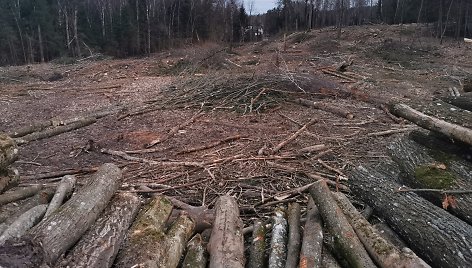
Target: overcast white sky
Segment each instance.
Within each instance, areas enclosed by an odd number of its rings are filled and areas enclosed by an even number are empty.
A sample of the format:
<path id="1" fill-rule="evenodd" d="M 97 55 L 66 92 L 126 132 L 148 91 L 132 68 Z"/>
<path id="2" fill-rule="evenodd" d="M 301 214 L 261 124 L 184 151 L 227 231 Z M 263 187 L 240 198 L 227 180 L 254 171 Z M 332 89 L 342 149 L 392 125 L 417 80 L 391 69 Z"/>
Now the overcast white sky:
<path id="1" fill-rule="evenodd" d="M 244 0 L 246 8 L 246 12 L 250 13 L 249 12 L 249 3 L 252 1 L 254 2 L 254 6 L 253 15 L 256 14 L 260 14 L 264 13 L 268 10 L 272 9 L 272 8 L 276 7 L 277 0 L 248 0 Z"/>

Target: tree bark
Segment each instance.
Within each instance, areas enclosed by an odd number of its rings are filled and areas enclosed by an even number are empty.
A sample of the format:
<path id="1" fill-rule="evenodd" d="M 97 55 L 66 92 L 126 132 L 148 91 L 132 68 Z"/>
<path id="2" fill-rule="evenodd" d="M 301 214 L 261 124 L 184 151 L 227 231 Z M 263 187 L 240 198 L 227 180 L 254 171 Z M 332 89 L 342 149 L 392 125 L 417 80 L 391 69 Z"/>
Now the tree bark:
<path id="1" fill-rule="evenodd" d="M 287 258 L 285 266 L 287 268 L 296 268 L 299 262 L 299 258 L 301 245 L 300 224 L 300 205 L 297 203 L 290 203 L 288 207 L 288 228 L 289 226 L 287 253 Z"/>
<path id="2" fill-rule="evenodd" d="M 233 197 L 224 195 L 219 197 L 215 207 L 215 221 L 214 221 L 209 244 L 210 261 L 209 268 L 217 268 L 221 267 L 240 268 L 244 267 L 245 262 L 244 253 L 244 240 L 242 230 L 242 222 L 239 216 L 239 210 L 237 202 Z"/>
<path id="3" fill-rule="evenodd" d="M 420 112 L 425 114 L 445 121 L 454 124 L 464 127 L 468 128 L 472 128 L 472 112 L 465 110 L 441 100 L 435 100 L 431 102 L 410 103 L 410 107 Z"/>
<path id="4" fill-rule="evenodd" d="M 314 184 L 310 189 L 310 193 L 320 211 L 324 223 L 327 227 L 329 232 L 334 238 L 334 246 L 338 254 L 345 258 L 351 267 L 376 267 L 356 235 L 355 232 L 333 198 L 329 189 L 325 181 L 323 180 Z"/>
<path id="5" fill-rule="evenodd" d="M 9 166 L 12 163 L 17 159 L 18 155 L 18 148 L 14 140 L 8 136 L 4 134 L 0 133 L 0 172 L 6 170 Z"/>
<path id="6" fill-rule="evenodd" d="M 172 210 L 172 203 L 161 194 L 153 199 L 149 205 L 144 209 L 139 214 L 128 232 L 127 240 L 118 254 L 115 264 L 116 267 L 157 267 L 157 256 L 160 256 L 165 251 L 165 247 L 162 243 L 165 236 L 164 229 L 165 225 Z"/>
<path id="7" fill-rule="evenodd" d="M 281 268 L 285 267 L 287 255 L 287 237 L 288 229 L 285 210 L 283 207 L 280 207 L 275 210 L 275 215 L 273 216 L 272 233 L 271 242 L 270 244 L 271 248 L 269 258 L 269 267 L 274 268 Z"/>
<path id="8" fill-rule="evenodd" d="M 140 200 L 136 195 L 128 193 L 120 193 L 115 196 L 103 213 L 91 227 L 82 237 L 78 243 L 67 256 L 67 258 L 58 266 L 65 267 L 95 267 L 99 268 L 106 267 L 111 267 L 121 245 L 125 237 L 127 231 L 138 211 L 140 204 Z"/>
<path id="9" fill-rule="evenodd" d="M 182 268 L 206 268 L 207 260 L 207 254 L 206 250 L 204 246 L 202 236 L 199 234 L 197 234 L 188 242 L 186 252 L 187 252 L 183 261 Z"/>
<path id="10" fill-rule="evenodd" d="M 321 110 L 349 119 L 353 119 L 354 115 L 348 111 L 345 110 L 325 103 L 313 101 L 305 99 L 300 98 L 295 100 L 295 103 Z"/>
<path id="11" fill-rule="evenodd" d="M 250 251 L 250 255 L 248 263 L 248 268 L 261 268 L 266 267 L 265 257 L 266 245 L 266 236 L 267 230 L 265 224 L 261 221 L 258 220 L 254 222 L 252 236 Z"/>
<path id="12" fill-rule="evenodd" d="M 37 241 L 42 245 L 44 253 L 44 261 L 49 264 L 53 264 L 66 250 L 73 246 L 95 221 L 106 206 L 113 195 L 121 184 L 122 174 L 120 169 L 115 164 L 104 164 L 99 169 L 85 186 L 63 205 L 61 209 L 50 215 L 47 219 L 31 229 L 29 233 L 35 241 Z"/>
<path id="13" fill-rule="evenodd" d="M 71 195 L 73 191 L 76 181 L 76 180 L 75 176 L 70 176 L 68 175 L 63 178 L 60 183 L 56 190 L 56 191 L 48 207 L 44 217 L 46 218 L 58 209 L 62 204 L 65 198 Z"/>
<path id="14" fill-rule="evenodd" d="M 189 216 L 184 213 L 182 213 L 171 226 L 169 230 L 163 243 L 165 245 L 165 249 L 160 256 L 157 256 L 157 267 L 168 268 L 177 268 L 179 264 L 181 258 L 183 254 L 188 241 L 194 233 L 195 227 L 195 223 Z"/>
<path id="15" fill-rule="evenodd" d="M 468 162 L 454 159 L 454 157 L 450 157 L 440 152 L 425 148 L 410 140 L 405 137 L 394 140 L 388 147 L 389 153 L 405 174 L 404 183 L 411 187 L 425 189 L 458 190 L 469 190 L 472 182 L 472 164 Z M 460 195 L 454 195 L 458 206 L 450 206 L 450 212 L 472 225 L 472 196 L 468 194 L 462 194 Z M 443 194 L 431 192 L 421 192 L 420 195 L 428 199 L 440 207 L 444 198 Z"/>
<path id="16" fill-rule="evenodd" d="M 432 117 L 413 109 L 407 105 L 403 104 L 395 104 L 393 107 L 393 112 L 397 115 L 402 117 L 420 126 L 429 130 L 441 133 L 451 138 L 453 138 L 466 143 L 472 146 L 472 130 L 458 125 L 453 124 L 437 118 Z"/>
<path id="17" fill-rule="evenodd" d="M 397 248 L 391 243 L 384 239 L 377 231 L 356 209 L 345 195 L 341 193 L 332 193 L 332 194 L 338 205 L 342 210 L 362 243 L 370 255 L 380 267 L 385 268 L 395 267 L 412 268 L 420 267 L 429 268 L 431 267 L 413 253 L 407 253 Z"/>
<path id="18" fill-rule="evenodd" d="M 312 198 L 310 196 L 309 198 L 307 210 L 306 221 L 304 228 L 303 238 L 301 251 L 300 256 L 300 262 L 299 267 L 304 268 L 313 268 L 321 266 L 322 256 L 323 237 L 322 224 L 320 215 L 319 211 Z"/>
<path id="19" fill-rule="evenodd" d="M 439 267 L 469 267 L 472 259 L 472 227 L 466 223 L 453 216 L 446 211 L 433 205 L 416 194 L 411 192 L 397 193 L 393 191 L 402 185 L 395 183 L 390 173 L 382 173 L 370 168 L 360 166 L 348 173 L 350 180 L 350 187 L 354 195 L 361 200 L 373 207 L 378 216 L 382 216 L 395 232 L 399 234 L 417 254 L 427 262 Z M 448 245 L 443 247 L 437 245 Z M 384 170 L 389 170 L 387 166 Z"/>
<path id="20" fill-rule="evenodd" d="M 468 145 L 464 143 L 452 140 L 442 134 L 429 131 L 425 130 L 414 130 L 408 134 L 410 139 L 419 144 L 425 147 L 433 150 L 440 151 L 447 154 L 452 154 L 467 160 L 472 161 L 472 146 Z"/>

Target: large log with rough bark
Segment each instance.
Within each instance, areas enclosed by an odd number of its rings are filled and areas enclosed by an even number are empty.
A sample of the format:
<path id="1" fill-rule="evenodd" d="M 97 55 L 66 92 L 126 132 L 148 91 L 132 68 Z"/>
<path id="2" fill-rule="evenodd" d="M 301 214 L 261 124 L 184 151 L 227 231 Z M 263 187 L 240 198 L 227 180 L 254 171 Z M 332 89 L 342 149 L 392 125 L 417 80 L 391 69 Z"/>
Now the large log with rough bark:
<path id="1" fill-rule="evenodd" d="M 242 229 L 242 221 L 239 216 L 239 207 L 234 197 L 226 195 L 219 197 L 215 207 L 215 218 L 208 247 L 210 255 L 210 261 L 209 268 L 216 268 L 225 267 L 232 268 L 241 268 L 245 266 L 244 247 L 244 241 Z"/>
<path id="2" fill-rule="evenodd" d="M 423 189 L 454 190 L 470 190 L 470 185 L 472 185 L 472 164 L 441 152 L 426 148 L 405 137 L 394 140 L 389 146 L 388 144 L 389 153 L 405 174 L 404 179 L 404 183 L 411 187 Z M 459 194 L 454 196 L 457 205 L 448 206 L 452 213 L 472 225 L 472 195 L 468 194 Z M 427 191 L 418 193 L 440 207 L 444 198 L 444 194 L 440 192 Z"/>
<path id="3" fill-rule="evenodd" d="M 448 103 L 441 100 L 433 100 L 435 101 L 421 102 L 414 102 L 408 105 L 412 108 L 425 114 L 454 124 L 469 128 L 472 128 L 472 112 L 453 105 Z"/>
<path id="4" fill-rule="evenodd" d="M 441 134 L 429 131 L 423 130 L 415 130 L 409 133 L 409 138 L 417 143 L 430 149 L 441 151 L 448 154 L 452 154 L 465 159 L 472 162 L 472 146 L 458 141 L 453 140 Z"/>
<path id="5" fill-rule="evenodd" d="M 393 113 L 406 119 L 420 126 L 429 130 L 441 133 L 445 135 L 450 138 L 456 139 L 465 143 L 472 145 L 472 129 L 467 128 L 463 126 L 458 125 L 427 115 L 404 104 L 394 104 L 392 108 Z"/>
<path id="6" fill-rule="evenodd" d="M 383 238 L 380 234 L 356 209 L 345 195 L 341 193 L 332 193 L 338 205 L 346 216 L 360 240 L 370 255 L 373 259 L 380 267 L 385 268 L 397 267 L 400 268 L 429 268 L 431 267 L 413 253 L 402 251 L 391 243 Z"/>
<path id="7" fill-rule="evenodd" d="M 206 268 L 207 262 L 207 254 L 201 234 L 196 234 L 187 244 L 186 254 L 181 267 L 184 268 Z"/>
<path id="8" fill-rule="evenodd" d="M 0 171 L 5 171 L 11 163 L 12 163 L 17 159 L 18 155 L 18 149 L 16 144 L 14 140 L 8 136 L 2 133 L 0 133 Z"/>
<path id="9" fill-rule="evenodd" d="M 300 260 L 299 267 L 310 268 L 320 267 L 322 259 L 323 237 L 322 224 L 320 215 L 319 211 L 312 198 L 310 196 L 308 203 L 307 209 L 306 220 L 304 227 L 303 237 L 301 251 L 300 256 Z"/>
<path id="10" fill-rule="evenodd" d="M 472 112 L 472 95 L 465 95 L 461 96 L 450 96 L 442 98 L 442 100 L 448 103 L 458 107 Z"/>
<path id="11" fill-rule="evenodd" d="M 376 267 L 352 228 L 347 219 L 335 202 L 325 181 L 321 180 L 313 185 L 310 189 L 310 193 L 318 208 L 322 217 L 324 223 L 327 227 L 330 234 L 334 239 L 334 246 L 337 253 L 349 263 L 350 267 L 360 267 L 358 268 Z"/>
<path id="12" fill-rule="evenodd" d="M 172 205 L 171 201 L 161 195 L 158 195 L 141 211 L 128 232 L 128 237 L 118 254 L 115 266 L 118 267 L 157 267 L 157 257 L 161 255 L 165 248 L 162 244 L 165 235 L 164 230 L 165 225 L 172 211 Z"/>
<path id="13" fill-rule="evenodd" d="M 265 224 L 261 221 L 258 220 L 254 222 L 250 249 L 250 254 L 248 262 L 248 268 L 261 268 L 266 267 L 265 255 L 266 247 L 266 236 L 267 230 Z"/>
<path id="14" fill-rule="evenodd" d="M 103 213 L 74 247 L 65 260 L 60 262 L 60 267 L 94 267 L 98 268 L 111 267 L 128 230 L 138 211 L 140 204 L 140 200 L 136 195 L 129 193 L 120 193 L 115 196 Z"/>
<path id="15" fill-rule="evenodd" d="M 275 210 L 275 214 L 273 217 L 272 231 L 270 244 L 270 248 L 269 261 L 268 263 L 269 267 L 277 268 L 281 268 L 285 267 L 287 255 L 287 245 L 288 239 L 287 235 L 288 231 L 288 224 L 287 224 L 285 208 L 283 207 L 279 207 Z"/>
<path id="16" fill-rule="evenodd" d="M 13 238 L 18 238 L 25 234 L 26 232 L 41 220 L 45 213 L 47 208 L 47 204 L 42 204 L 44 205 L 39 205 L 30 209 L 24 213 L 19 217 L 10 225 L 3 232 L 0 236 L 0 245 L 4 243 L 7 240 Z"/>
<path id="17" fill-rule="evenodd" d="M 0 255 L 7 254 L 8 248 L 20 243 L 25 245 L 25 249 L 9 256 L 9 259 L 13 262 L 18 262 L 18 260 L 29 260 L 28 263 L 33 263 L 32 268 L 44 264 L 53 264 L 64 253 L 75 244 L 86 231 L 96 220 L 120 185 L 122 176 L 120 169 L 115 164 L 104 164 L 92 177 L 87 184 L 57 211 L 31 229 L 25 237 L 18 241 L 7 242 L 3 247 L 0 247 Z M 29 245 L 40 245 L 40 249 L 32 248 L 26 248 Z M 40 253 L 35 255 L 31 255 L 31 251 Z"/>
<path id="18" fill-rule="evenodd" d="M 287 258 L 285 266 L 287 268 L 297 267 L 299 259 L 301 245 L 300 222 L 301 213 L 300 210 L 300 205 L 297 203 L 290 203 L 287 210 L 288 227 L 288 237 L 287 254 Z"/>
<path id="19" fill-rule="evenodd" d="M 401 185 L 394 182 L 396 178 L 392 177 L 391 173 L 380 172 L 373 168 L 359 166 L 348 173 L 350 180 L 350 187 L 354 195 L 361 200 L 373 207 L 376 214 L 384 218 L 394 231 L 399 234 L 418 255 L 428 263 L 438 267 L 469 267 L 472 260 L 472 227 L 441 208 L 435 206 L 415 193 L 407 192 L 395 192 Z M 388 170 L 388 168 L 381 169 Z"/>
<path id="20" fill-rule="evenodd" d="M 27 198 L 34 195 L 38 192 L 40 191 L 41 187 L 40 185 L 36 185 L 32 186 L 20 188 L 17 188 L 13 190 L 8 191 L 0 195 L 0 206 L 4 205 L 8 203 Z"/>

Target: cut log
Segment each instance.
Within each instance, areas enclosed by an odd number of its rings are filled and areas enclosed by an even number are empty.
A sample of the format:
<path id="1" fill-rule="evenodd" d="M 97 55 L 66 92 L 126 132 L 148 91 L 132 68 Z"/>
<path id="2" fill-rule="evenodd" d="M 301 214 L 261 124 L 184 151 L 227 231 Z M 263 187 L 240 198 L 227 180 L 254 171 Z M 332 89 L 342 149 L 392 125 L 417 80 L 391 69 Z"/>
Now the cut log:
<path id="1" fill-rule="evenodd" d="M 389 226 L 405 240 L 418 256 L 430 264 L 440 267 L 469 267 L 472 259 L 472 226 L 455 217 L 444 210 L 435 206 L 414 193 L 409 192 L 399 193 L 394 192 L 402 185 L 397 183 L 390 173 L 382 173 L 370 168 L 360 166 L 349 172 L 350 187 L 354 195 L 361 200 L 373 207 L 377 215 L 384 217 Z M 390 168 L 382 168 L 387 171 Z"/>
<path id="2" fill-rule="evenodd" d="M 448 103 L 458 107 L 472 112 L 472 96 L 467 96 L 466 94 L 466 96 L 446 97 L 442 98 L 442 100 Z"/>
<path id="3" fill-rule="evenodd" d="M 17 159 L 18 155 L 18 150 L 17 145 L 13 139 L 6 135 L 2 133 L 0 133 L 0 171 L 5 171 L 11 163 L 12 163 Z"/>
<path id="4" fill-rule="evenodd" d="M 47 138 L 84 127 L 92 124 L 96 122 L 96 118 L 90 117 L 92 118 L 84 118 L 83 120 L 77 121 L 67 125 L 59 126 L 49 129 L 44 130 L 40 132 L 37 132 L 29 134 L 20 138 L 16 138 L 15 141 L 20 145 L 22 145 L 30 142 Z"/>
<path id="5" fill-rule="evenodd" d="M 339 254 L 348 262 L 351 267 L 376 267 L 353 230 L 347 219 L 338 206 L 337 206 L 325 181 L 323 180 L 314 184 L 310 189 L 310 193 L 318 208 L 322 217 L 324 223 L 327 227 L 329 232 L 334 238 L 334 245 L 337 254 Z"/>
<path id="6" fill-rule="evenodd" d="M 128 193 L 118 193 L 112 200 L 104 212 L 91 227 L 67 256 L 67 258 L 61 263 L 60 267 L 97 267 L 95 268 L 111 267 L 121 245 L 125 237 L 127 231 L 138 211 L 140 204 L 140 200 L 136 195 Z"/>
<path id="7" fill-rule="evenodd" d="M 49 264 L 53 264 L 63 253 L 76 243 L 85 232 L 96 220 L 120 185 L 122 176 L 120 169 L 115 164 L 104 164 L 99 169 L 85 186 L 61 207 L 62 208 L 34 227 L 29 232 L 31 238 L 41 244 L 44 252 L 44 261 Z"/>
<path id="8" fill-rule="evenodd" d="M 390 242 L 397 247 L 401 249 L 406 248 L 407 246 L 405 242 L 384 222 L 380 222 L 376 224 L 375 223 L 374 227 L 382 237 L 386 240 Z"/>
<path id="9" fill-rule="evenodd" d="M 54 192 L 54 188 L 45 188 L 40 191 L 32 197 L 26 200 L 20 205 L 11 213 L 6 214 L 4 221 L 0 226 L 0 234 L 21 216 L 28 211 L 36 206 L 44 204 L 48 204 L 53 196 Z"/>
<path id="10" fill-rule="evenodd" d="M 445 135 L 450 138 L 456 139 L 466 143 L 472 146 L 472 130 L 465 127 L 453 124 L 440 119 L 429 116 L 414 109 L 404 104 L 395 104 L 393 107 L 393 112 L 398 115 L 420 126 L 429 130 L 441 133 Z"/>
<path id="11" fill-rule="evenodd" d="M 303 149 L 298 150 L 297 154 L 308 154 L 316 152 L 323 151 L 329 148 L 327 146 L 323 144 L 317 144 L 319 145 L 315 145 L 302 148 Z"/>
<path id="12" fill-rule="evenodd" d="M 158 267 L 156 256 L 161 256 L 161 252 L 165 251 L 165 247 L 162 243 L 165 236 L 164 229 L 165 225 L 172 210 L 172 203 L 166 198 L 160 195 L 152 200 L 150 204 L 140 212 L 129 231 L 127 240 L 118 254 L 115 264 L 116 267 Z"/>
<path id="13" fill-rule="evenodd" d="M 307 127 L 313 124 L 318 120 L 314 119 L 311 119 L 308 123 L 304 125 L 298 130 L 288 138 L 280 143 L 272 149 L 272 153 L 276 153 L 282 148 L 286 145 L 294 140 L 302 133 L 307 129 Z"/>
<path id="14" fill-rule="evenodd" d="M 182 213 L 177 219 L 170 227 L 164 242 L 165 250 L 161 252 L 160 251 L 161 255 L 156 256 L 157 262 L 157 267 L 168 268 L 177 268 L 183 254 L 188 241 L 194 233 L 195 227 L 195 223 L 189 216 L 184 213 Z"/>
<path id="15" fill-rule="evenodd" d="M 273 220 L 272 229 L 272 235 L 270 244 L 271 248 L 269 258 L 269 267 L 274 268 L 281 268 L 285 267 L 287 254 L 287 238 L 288 228 L 286 217 L 285 209 L 283 207 L 279 207 L 275 210 L 275 214 L 272 219 Z"/>
<path id="16" fill-rule="evenodd" d="M 18 185 L 19 180 L 20 178 L 18 170 L 15 168 L 11 168 L 11 167 L 4 171 L 0 171 L 0 193 L 2 193 Z"/>
<path id="17" fill-rule="evenodd" d="M 0 206 L 1 206 L 8 203 L 27 198 L 34 195 L 38 192 L 40 191 L 41 187 L 40 185 L 33 185 L 35 186 L 31 186 L 13 190 L 9 191 L 6 192 L 0 195 Z"/>
<path id="18" fill-rule="evenodd" d="M 414 102 L 410 104 L 409 103 L 410 107 L 416 110 L 425 114 L 453 124 L 459 125 L 468 128 L 472 128 L 472 112 L 458 107 L 448 103 L 441 100 L 435 100 L 431 102 Z"/>
<path id="19" fill-rule="evenodd" d="M 49 205 L 45 214 L 45 218 L 52 214 L 54 212 L 61 206 L 66 197 L 67 197 L 71 195 L 76 182 L 76 180 L 75 176 L 71 176 L 67 175 L 61 181 Z"/>
<path id="20" fill-rule="evenodd" d="M 43 217 L 47 209 L 47 205 L 39 205 L 30 209 L 19 217 L 4 231 L 0 237 L 0 245 L 4 244 L 8 239 L 14 238 L 18 238 L 25 234 L 28 230 L 38 223 Z"/>
<path id="21" fill-rule="evenodd" d="M 287 268 L 294 268 L 298 266 L 301 245 L 300 224 L 300 219 L 301 215 L 300 206 L 298 203 L 290 203 L 288 207 L 287 213 L 288 217 L 288 239 L 287 254 L 287 258 L 285 266 Z"/>
<path id="22" fill-rule="evenodd" d="M 318 102 L 300 98 L 295 100 L 295 104 L 296 103 L 309 107 L 310 107 L 321 110 L 349 119 L 353 119 L 354 115 L 348 111 L 344 109 L 327 104 L 322 102 Z"/>
<path id="23" fill-rule="evenodd" d="M 206 250 L 204 246 L 202 237 L 200 234 L 196 234 L 188 243 L 187 245 L 186 254 L 181 267 L 184 268 L 206 268 L 207 262 L 207 254 Z"/>
<path id="24" fill-rule="evenodd" d="M 210 255 L 210 262 L 209 267 L 212 268 L 228 267 L 233 268 L 243 268 L 245 263 L 244 252 L 244 240 L 242 230 L 242 221 L 239 216 L 239 209 L 236 200 L 230 196 L 225 195 L 220 197 L 219 197 L 215 206 L 215 218 L 208 247 Z"/>
<path id="25" fill-rule="evenodd" d="M 338 262 L 331 253 L 326 247 L 323 247 L 321 261 L 321 265 L 315 267 L 328 268 L 341 268 L 340 264 Z M 302 268 L 304 267 L 299 267 Z"/>
<path id="26" fill-rule="evenodd" d="M 300 255 L 300 259 L 299 268 L 309 268 L 320 267 L 322 258 L 323 235 L 321 218 L 317 207 L 311 197 L 309 199 L 307 209 L 306 222 L 304 228 L 303 238 L 301 251 Z"/>
<path id="27" fill-rule="evenodd" d="M 450 190 L 470 190 L 470 186 L 472 182 L 472 165 L 471 163 L 450 157 L 440 152 L 425 148 L 405 137 L 403 137 L 393 141 L 388 147 L 389 152 L 406 176 L 404 176 L 404 183 L 410 187 L 419 188 Z M 454 195 L 457 205 L 449 208 L 452 213 L 472 225 L 472 195 L 466 194 L 460 195 Z M 427 192 L 422 192 L 421 195 L 441 207 L 444 197 L 441 193 Z"/>
<path id="28" fill-rule="evenodd" d="M 346 216 L 360 240 L 370 255 L 380 267 L 385 268 L 395 267 L 412 268 L 420 267 L 427 268 L 431 267 L 414 254 L 404 252 L 397 248 L 391 243 L 384 239 L 356 209 L 344 194 L 340 193 L 332 193 L 332 194 L 338 205 Z"/>
<path id="29" fill-rule="evenodd" d="M 265 254 L 266 248 L 266 236 L 267 230 L 265 224 L 261 221 L 258 220 L 254 222 L 251 243 L 250 251 L 250 255 L 248 263 L 248 268 L 262 268 L 266 267 L 266 252 Z"/>

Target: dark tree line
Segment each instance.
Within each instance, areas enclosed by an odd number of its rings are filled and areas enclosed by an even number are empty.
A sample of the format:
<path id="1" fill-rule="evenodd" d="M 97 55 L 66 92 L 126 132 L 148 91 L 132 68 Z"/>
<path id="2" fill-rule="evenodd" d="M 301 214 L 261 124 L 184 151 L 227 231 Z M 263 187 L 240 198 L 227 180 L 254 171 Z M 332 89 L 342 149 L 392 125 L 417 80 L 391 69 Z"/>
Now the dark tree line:
<path id="1" fill-rule="evenodd" d="M 472 35 L 472 1 L 468 0 L 280 0 L 277 7 L 267 12 L 264 19 L 266 33 L 273 34 L 283 31 L 305 30 L 320 27 L 336 25 L 340 31 L 343 25 L 359 25 L 369 23 L 385 23 L 390 24 L 417 23 L 428 24 L 432 29 L 431 34 L 441 39 L 446 35 L 458 38 Z"/>
<path id="2" fill-rule="evenodd" d="M 76 57 L 84 57 L 96 52 L 100 52 L 119 57 L 147 54 L 167 48 L 199 40 L 210 40 L 230 42 L 238 42 L 243 38 L 248 22 L 248 17 L 243 5 L 235 0 L 1 0 L 0 5 L 0 65 L 42 62 L 65 56 Z"/>

